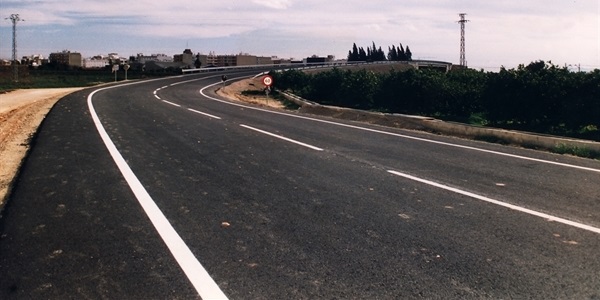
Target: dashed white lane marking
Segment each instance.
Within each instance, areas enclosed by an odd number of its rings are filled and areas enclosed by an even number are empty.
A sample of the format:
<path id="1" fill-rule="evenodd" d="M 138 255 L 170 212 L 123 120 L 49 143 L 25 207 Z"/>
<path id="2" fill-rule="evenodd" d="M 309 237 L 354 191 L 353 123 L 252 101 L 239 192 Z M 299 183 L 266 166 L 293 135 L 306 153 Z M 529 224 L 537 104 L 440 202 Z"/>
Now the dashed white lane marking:
<path id="1" fill-rule="evenodd" d="M 322 150 L 324 149 L 301 142 L 279 135 L 278 135 L 262 130 L 252 127 L 246 125 L 240 124 L 240 126 L 251 130 L 255 131 L 274 137 L 293 143 L 318 151 L 324 151 Z"/>
<path id="2" fill-rule="evenodd" d="M 166 103 L 177 107 L 181 107 L 181 105 L 165 100 L 161 100 Z"/>
<path id="3" fill-rule="evenodd" d="M 145 189 L 142 184 L 128 165 L 112 141 L 101 123 L 92 103 L 92 98 L 96 92 L 115 87 L 108 87 L 93 91 L 87 98 L 89 110 L 98 131 L 112 157 L 137 199 L 161 237 L 188 278 L 202 299 L 228 299 L 191 251 L 169 222 L 160 209 Z"/>
<path id="4" fill-rule="evenodd" d="M 577 222 L 558 217 L 544 213 L 507 203 L 476 194 L 431 181 L 396 171 L 390 170 L 388 172 L 392 174 L 429 185 L 456 193 L 473 198 L 497 205 L 514 210 L 525 213 L 552 221 L 557 222 L 596 233 L 600 233 L 600 228 L 595 227 Z"/>
<path id="5" fill-rule="evenodd" d="M 211 118 L 217 119 L 221 119 L 220 117 L 216 116 L 206 113 L 196 110 L 189 108 L 188 109 L 188 110 L 193 112 L 196 113 L 207 116 Z"/>

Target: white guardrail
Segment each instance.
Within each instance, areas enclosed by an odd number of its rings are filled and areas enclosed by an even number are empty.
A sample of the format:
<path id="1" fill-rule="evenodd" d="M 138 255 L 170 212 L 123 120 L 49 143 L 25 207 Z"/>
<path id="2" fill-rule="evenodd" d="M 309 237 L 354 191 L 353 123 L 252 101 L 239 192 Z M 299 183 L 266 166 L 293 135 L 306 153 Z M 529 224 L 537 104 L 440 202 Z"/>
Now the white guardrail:
<path id="1" fill-rule="evenodd" d="M 255 65 L 235 66 L 211 67 L 198 68 L 186 69 L 182 69 L 182 74 L 210 72 L 231 70 L 250 69 L 262 69 L 270 67 L 285 69 L 285 68 L 304 69 L 308 69 L 329 68 L 339 66 L 373 65 L 374 64 L 392 64 L 403 63 L 408 64 L 417 62 L 419 61 L 392 61 L 370 62 L 366 62 L 362 61 L 360 62 L 330 62 L 308 63 L 304 63 L 270 64 Z"/>

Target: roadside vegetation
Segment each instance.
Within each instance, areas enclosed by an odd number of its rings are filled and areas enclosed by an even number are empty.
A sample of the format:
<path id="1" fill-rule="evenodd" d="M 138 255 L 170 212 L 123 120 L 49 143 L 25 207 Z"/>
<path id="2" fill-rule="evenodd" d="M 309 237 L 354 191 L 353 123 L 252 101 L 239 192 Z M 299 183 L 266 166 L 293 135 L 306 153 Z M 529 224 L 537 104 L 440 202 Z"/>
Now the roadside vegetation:
<path id="1" fill-rule="evenodd" d="M 14 82 L 13 77 L 13 70 L 11 66 L 4 66 L 0 67 L 0 93 L 16 89 L 39 88 L 85 87 L 103 83 L 115 82 L 115 74 L 110 66 L 100 69 L 91 69 L 73 68 L 65 66 L 57 66 L 49 64 L 35 68 L 27 66 L 19 66 L 18 73 L 18 82 Z M 151 77 L 175 75 L 181 73 L 179 69 L 166 70 L 159 72 L 145 72 L 133 68 L 127 71 L 127 79 L 137 79 Z M 117 73 L 116 79 L 120 81 L 125 79 L 125 72 L 122 68 Z"/>
<path id="2" fill-rule="evenodd" d="M 398 71 L 393 69 L 385 73 L 377 73 L 363 69 L 356 71 L 334 69 L 318 73 L 306 73 L 296 70 L 272 73 L 276 88 L 290 91 L 299 96 L 321 104 L 384 112 L 429 116 L 444 120 L 461 122 L 475 125 L 533 132 L 600 141 L 600 69 L 592 72 L 572 72 L 565 68 L 541 61 L 535 61 L 526 66 L 521 64 L 517 69 L 502 69 L 497 73 L 465 69 L 452 71 L 447 73 L 433 70 L 413 70 Z M 566 152 L 581 151 L 576 149 L 561 149 Z"/>

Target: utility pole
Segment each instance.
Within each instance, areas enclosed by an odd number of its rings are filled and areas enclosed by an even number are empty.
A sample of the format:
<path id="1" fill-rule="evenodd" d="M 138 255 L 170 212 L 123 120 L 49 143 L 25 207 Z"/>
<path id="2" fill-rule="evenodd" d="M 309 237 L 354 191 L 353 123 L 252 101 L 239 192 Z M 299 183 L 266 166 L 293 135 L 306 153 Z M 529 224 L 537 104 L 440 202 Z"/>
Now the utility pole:
<path id="1" fill-rule="evenodd" d="M 18 82 L 18 66 L 17 53 L 16 32 L 16 26 L 17 22 L 26 20 L 21 19 L 18 14 L 12 14 L 9 18 L 5 18 L 5 19 L 9 19 L 12 21 L 13 27 L 13 36 L 12 55 L 13 77 L 13 82 Z"/>
<path id="2" fill-rule="evenodd" d="M 465 23 L 470 21 L 465 19 L 466 13 L 459 13 L 460 18 L 462 18 L 457 22 L 460 23 L 461 32 L 460 47 L 460 66 L 465 67 L 467 66 L 465 54 Z"/>

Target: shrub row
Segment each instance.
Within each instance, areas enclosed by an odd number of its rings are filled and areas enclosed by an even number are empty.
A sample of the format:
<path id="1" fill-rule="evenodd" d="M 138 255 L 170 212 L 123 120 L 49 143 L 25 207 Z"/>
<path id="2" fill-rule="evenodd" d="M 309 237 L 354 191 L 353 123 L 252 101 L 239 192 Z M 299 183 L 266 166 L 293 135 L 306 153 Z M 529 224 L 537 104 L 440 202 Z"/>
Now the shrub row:
<path id="1" fill-rule="evenodd" d="M 542 61 L 536 61 L 526 66 L 521 65 L 516 69 L 502 69 L 498 72 L 489 72 L 466 69 L 446 73 L 437 71 L 425 70 L 391 71 L 387 73 L 378 74 L 364 69 L 357 71 L 342 70 L 335 68 L 329 71 L 311 74 L 296 70 L 273 73 L 276 89 L 289 90 L 300 96 L 322 104 L 394 113 L 414 114 L 431 116 L 447 120 L 465 122 L 504 128 L 570 136 L 600 140 L 600 70 L 596 69 L 592 72 L 572 72 L 567 69 Z"/>

